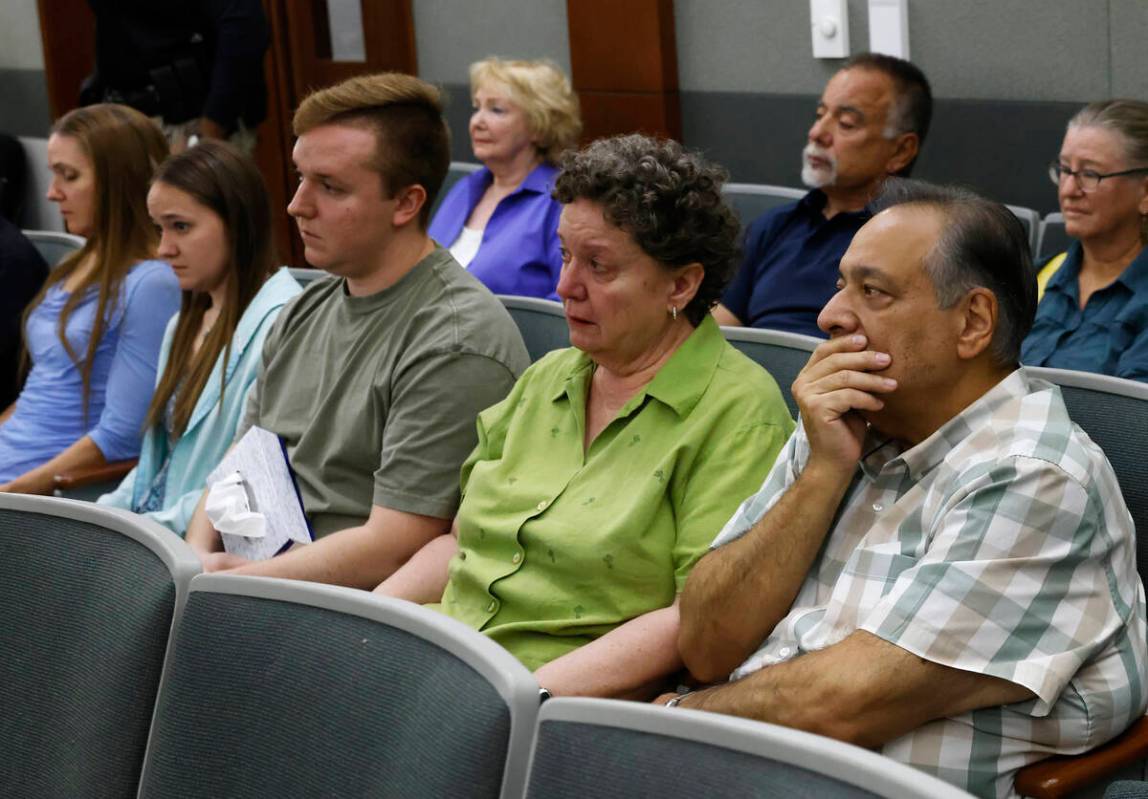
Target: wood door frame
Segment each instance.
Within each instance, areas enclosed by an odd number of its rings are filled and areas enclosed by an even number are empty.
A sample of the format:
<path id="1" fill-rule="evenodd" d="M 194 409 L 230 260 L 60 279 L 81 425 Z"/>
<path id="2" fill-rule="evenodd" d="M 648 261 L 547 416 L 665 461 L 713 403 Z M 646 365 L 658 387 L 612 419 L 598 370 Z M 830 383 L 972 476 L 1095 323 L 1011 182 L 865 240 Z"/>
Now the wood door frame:
<path id="1" fill-rule="evenodd" d="M 573 87 L 578 93 L 583 113 L 583 142 L 603 136 L 636 131 L 681 140 L 681 124 L 674 8 L 673 0 L 567 0 L 567 11 Z"/>

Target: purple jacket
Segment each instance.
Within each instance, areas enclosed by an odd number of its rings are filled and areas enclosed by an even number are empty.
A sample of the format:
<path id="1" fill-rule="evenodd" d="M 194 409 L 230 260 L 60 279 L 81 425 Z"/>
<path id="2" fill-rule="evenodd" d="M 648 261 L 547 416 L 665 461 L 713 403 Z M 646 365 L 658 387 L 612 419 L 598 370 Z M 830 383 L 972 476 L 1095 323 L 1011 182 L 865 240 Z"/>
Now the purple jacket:
<path id="1" fill-rule="evenodd" d="M 538 297 L 557 300 L 556 288 L 562 264 L 557 234 L 558 221 L 562 206 L 549 196 L 558 168 L 544 162 L 532 171 L 517 190 L 499 203 L 485 228 L 481 245 L 468 269 L 494 293 Z M 429 236 L 448 249 L 457 238 L 470 214 L 494 178 L 485 167 L 457 181 L 442 202 L 429 227 Z"/>

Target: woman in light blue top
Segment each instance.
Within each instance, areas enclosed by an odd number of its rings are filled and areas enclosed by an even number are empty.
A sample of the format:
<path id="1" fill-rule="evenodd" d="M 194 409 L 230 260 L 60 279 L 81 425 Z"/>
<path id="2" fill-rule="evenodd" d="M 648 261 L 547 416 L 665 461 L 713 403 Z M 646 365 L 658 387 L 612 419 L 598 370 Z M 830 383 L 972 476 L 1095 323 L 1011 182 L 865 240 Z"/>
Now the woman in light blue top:
<path id="1" fill-rule="evenodd" d="M 100 498 L 98 502 L 143 513 L 183 536 L 205 485 L 206 477 L 216 467 L 232 441 L 260 367 L 263 340 L 282 307 L 302 290 L 286 269 L 274 271 L 269 206 L 265 186 L 254 164 L 230 145 L 210 139 L 164 162 L 148 195 L 148 211 L 161 232 L 158 254 L 169 261 L 183 291 L 180 314 L 167 327 L 161 359 L 160 375 L 147 417 L 147 430 L 138 466 L 127 476 L 116 491 Z"/>
<path id="2" fill-rule="evenodd" d="M 104 104 L 74 110 L 55 123 L 47 145 L 52 178 L 47 197 L 58 204 L 68 231 L 86 237 L 86 244 L 53 270 L 25 319 L 25 338 L 30 368 L 24 388 L 16 401 L 0 417 L 0 491 L 44 494 L 52 491 L 54 474 L 135 457 L 139 451 L 142 423 L 147 411 L 164 327 L 179 305 L 178 286 L 166 264 L 145 259 L 154 251 L 155 235 L 144 203 L 153 168 L 167 155 L 167 144 L 158 126 L 137 111 L 123 106 Z"/>

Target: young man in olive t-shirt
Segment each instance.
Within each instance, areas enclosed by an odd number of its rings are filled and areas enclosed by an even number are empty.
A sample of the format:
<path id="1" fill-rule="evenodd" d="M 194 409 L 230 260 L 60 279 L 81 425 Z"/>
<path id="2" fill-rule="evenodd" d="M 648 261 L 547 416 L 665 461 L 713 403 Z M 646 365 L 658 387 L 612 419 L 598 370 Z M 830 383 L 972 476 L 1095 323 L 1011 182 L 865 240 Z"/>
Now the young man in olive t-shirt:
<path id="1" fill-rule="evenodd" d="M 426 235 L 428 211 L 449 165 L 448 140 L 437 89 L 415 78 L 392 73 L 355 78 L 308 96 L 295 113 L 293 160 L 301 180 L 288 209 L 297 222 L 308 261 L 340 279 L 319 281 L 282 311 L 265 343 L 262 370 L 237 437 L 256 424 L 282 437 L 317 541 L 265 561 L 251 562 L 220 552 L 220 539 L 200 504 L 186 537 L 204 560 L 205 569 L 306 580 L 367 588 L 378 584 L 432 538 L 447 531 L 458 504 L 459 467 L 474 445 L 476 413 L 503 398 L 529 361 L 516 327 L 499 301 Z"/>

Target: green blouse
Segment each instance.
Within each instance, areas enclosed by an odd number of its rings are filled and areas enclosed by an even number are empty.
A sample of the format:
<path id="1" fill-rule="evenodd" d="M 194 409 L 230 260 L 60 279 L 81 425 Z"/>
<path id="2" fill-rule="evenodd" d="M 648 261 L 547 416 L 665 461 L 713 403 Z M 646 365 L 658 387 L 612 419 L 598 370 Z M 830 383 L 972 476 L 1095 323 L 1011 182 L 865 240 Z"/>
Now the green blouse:
<path id="1" fill-rule="evenodd" d="M 644 389 L 631 399 L 585 451 L 583 446 L 587 399 L 594 363 L 576 348 L 552 353 L 528 369 L 505 400 L 479 414 L 477 447 L 462 468 L 463 498 L 458 512 L 459 546 L 439 610 L 491 636 L 532 670 L 598 637 L 630 619 L 672 603 L 692 567 L 743 499 L 757 490 L 794 427 L 778 388 L 767 372 L 729 345 L 708 316 Z"/>

